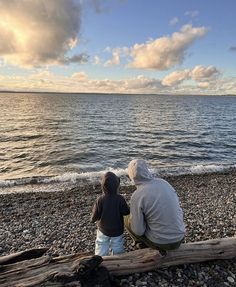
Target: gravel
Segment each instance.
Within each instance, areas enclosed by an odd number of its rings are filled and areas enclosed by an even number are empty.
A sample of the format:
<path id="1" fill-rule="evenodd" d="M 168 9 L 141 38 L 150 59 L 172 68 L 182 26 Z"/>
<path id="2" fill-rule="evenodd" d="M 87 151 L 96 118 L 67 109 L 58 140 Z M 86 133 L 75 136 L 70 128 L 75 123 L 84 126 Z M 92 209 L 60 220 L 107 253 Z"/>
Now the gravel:
<path id="1" fill-rule="evenodd" d="M 92 206 L 96 198 L 101 192 L 99 185 L 85 184 L 81 186 L 75 186 L 69 190 L 65 189 L 57 192 L 14 193 L 2 194 L 0 189 L 0 256 L 27 249 L 38 247 L 48 247 L 50 254 L 54 256 L 87 251 L 94 252 L 94 243 L 96 226 L 89 222 Z M 191 242 L 210 239 L 236 236 L 236 170 L 233 169 L 223 173 L 211 173 L 207 174 L 174 176 L 166 178 L 175 188 L 179 196 L 184 213 L 184 218 L 186 225 L 186 242 Z M 121 286 L 167 286 L 194 286 L 213 287 L 236 286 L 236 258 L 229 260 L 218 260 L 195 264 L 186 264 L 179 266 L 158 269 L 143 273 L 137 273 L 117 278 Z M 122 186 L 120 191 L 128 201 L 135 187 L 131 186 Z M 126 246 L 127 251 L 133 250 L 130 239 L 125 232 Z"/>

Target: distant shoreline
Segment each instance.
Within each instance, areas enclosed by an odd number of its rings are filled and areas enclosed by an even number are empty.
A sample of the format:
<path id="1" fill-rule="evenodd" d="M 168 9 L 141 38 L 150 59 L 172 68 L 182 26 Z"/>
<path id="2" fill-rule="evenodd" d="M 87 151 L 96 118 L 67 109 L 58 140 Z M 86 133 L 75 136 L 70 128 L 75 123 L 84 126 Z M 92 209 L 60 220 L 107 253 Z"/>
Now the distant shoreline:
<path id="1" fill-rule="evenodd" d="M 167 96 L 207 96 L 212 97 L 217 96 L 228 97 L 232 97 L 236 96 L 236 94 L 192 94 L 168 94 L 158 93 L 154 94 L 146 93 L 116 93 L 110 92 L 112 93 L 94 92 L 71 92 L 43 91 L 15 91 L 5 90 L 1 91 L 0 89 L 0 94 L 2 93 L 6 93 L 25 94 L 66 94 L 91 95 L 129 95 L 133 96 L 138 95 L 144 95 Z"/>

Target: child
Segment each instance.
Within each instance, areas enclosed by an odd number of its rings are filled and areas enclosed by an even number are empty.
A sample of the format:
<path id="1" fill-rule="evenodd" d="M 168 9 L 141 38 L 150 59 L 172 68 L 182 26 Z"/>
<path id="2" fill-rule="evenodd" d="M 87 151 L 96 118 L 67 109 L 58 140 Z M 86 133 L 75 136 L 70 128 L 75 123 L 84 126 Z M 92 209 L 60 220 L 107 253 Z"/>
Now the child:
<path id="1" fill-rule="evenodd" d="M 112 172 L 107 172 L 102 179 L 101 185 L 103 193 L 96 201 L 93 207 L 91 219 L 92 223 L 97 222 L 97 235 L 95 245 L 95 255 L 105 256 L 109 254 L 109 248 L 111 249 L 113 254 L 119 254 L 125 252 L 124 247 L 124 237 L 123 239 L 124 225 L 123 216 L 129 214 L 129 208 L 123 196 L 118 193 L 120 182 L 119 178 Z"/>

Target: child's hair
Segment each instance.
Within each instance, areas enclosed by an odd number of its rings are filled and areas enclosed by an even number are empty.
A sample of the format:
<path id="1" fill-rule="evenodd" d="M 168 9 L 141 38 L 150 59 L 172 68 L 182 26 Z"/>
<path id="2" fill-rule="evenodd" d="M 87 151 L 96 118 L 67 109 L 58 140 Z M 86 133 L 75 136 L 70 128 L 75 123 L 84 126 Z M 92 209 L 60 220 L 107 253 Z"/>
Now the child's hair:
<path id="1" fill-rule="evenodd" d="M 102 189 L 104 193 L 109 193 L 109 194 L 113 193 L 117 193 L 120 183 L 120 179 L 112 172 L 106 172 L 102 178 L 101 185 Z"/>

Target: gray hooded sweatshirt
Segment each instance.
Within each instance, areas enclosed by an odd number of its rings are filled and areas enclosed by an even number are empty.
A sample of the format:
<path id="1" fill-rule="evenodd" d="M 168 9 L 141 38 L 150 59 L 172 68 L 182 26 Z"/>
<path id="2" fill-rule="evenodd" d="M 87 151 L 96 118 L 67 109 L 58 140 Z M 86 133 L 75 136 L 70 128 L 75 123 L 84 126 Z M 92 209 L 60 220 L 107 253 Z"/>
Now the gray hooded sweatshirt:
<path id="1" fill-rule="evenodd" d="M 128 170 L 128 174 L 130 178 L 135 184 L 137 188 L 133 194 L 130 202 L 131 224 L 131 228 L 134 233 L 139 236 L 144 235 L 153 242 L 159 244 L 166 244 L 178 242 L 183 239 L 185 233 L 185 229 L 183 221 L 183 213 L 179 203 L 178 197 L 173 187 L 166 181 L 160 178 L 153 178 L 144 160 L 134 160 L 129 163 Z"/>

